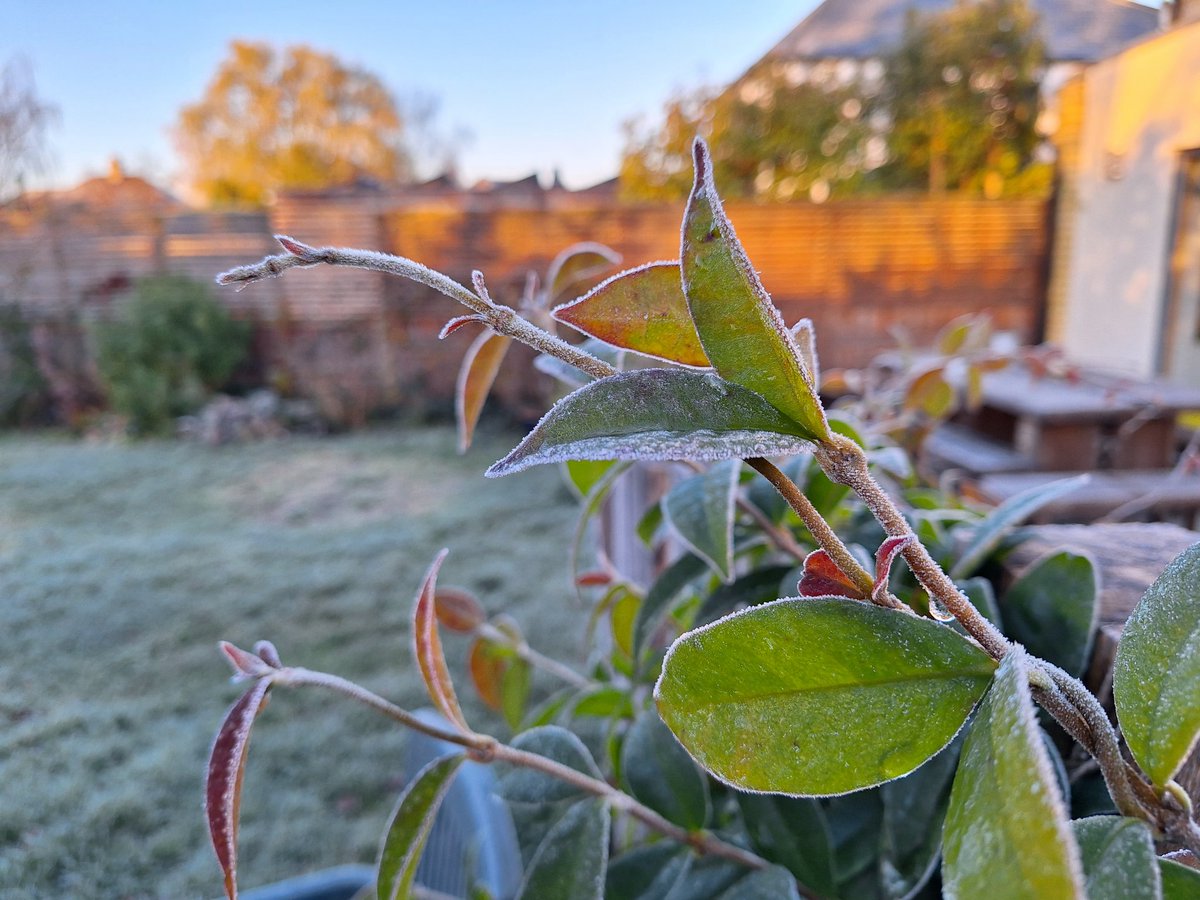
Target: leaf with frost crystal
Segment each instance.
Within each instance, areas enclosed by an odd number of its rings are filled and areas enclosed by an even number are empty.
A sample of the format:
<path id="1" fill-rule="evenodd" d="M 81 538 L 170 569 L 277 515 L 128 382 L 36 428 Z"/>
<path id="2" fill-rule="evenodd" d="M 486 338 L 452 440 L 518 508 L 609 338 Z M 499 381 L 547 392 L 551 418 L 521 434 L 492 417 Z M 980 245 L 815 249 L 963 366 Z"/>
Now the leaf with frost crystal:
<path id="1" fill-rule="evenodd" d="M 458 427 L 459 451 L 464 452 L 470 447 L 476 425 L 512 339 L 494 332 L 489 328 L 479 335 L 467 350 L 460 369 L 456 385 L 455 399 L 456 417 Z"/>
<path id="2" fill-rule="evenodd" d="M 966 737 L 943 830 L 943 884 L 946 898 L 1005 900 L 1021 898 L 1085 898 L 1079 852 L 1039 729 L 1027 683 L 1027 657 L 1016 645 L 1006 655 Z"/>
<path id="3" fill-rule="evenodd" d="M 820 896 L 836 896 L 837 886 L 833 865 L 834 851 L 830 829 L 820 802 L 810 798 L 796 798 L 739 792 L 735 795 L 752 848 L 766 859 L 784 866 L 807 888 Z"/>
<path id="4" fill-rule="evenodd" d="M 910 772 L 949 743 L 991 681 L 995 663 L 975 645 L 945 626 L 900 612 L 842 598 L 792 598 L 748 609 L 681 636 L 668 652 L 655 693 L 662 718 L 702 766 L 722 780 L 741 789 L 807 796 L 837 795 L 879 784 Z"/>
<path id="5" fill-rule="evenodd" d="M 708 782 L 686 751 L 682 748 L 654 710 L 650 709 L 642 713 L 628 731 L 621 749 L 621 775 L 635 798 L 670 821 L 690 831 L 704 827 L 711 810 Z"/>
<path id="6" fill-rule="evenodd" d="M 600 799 L 580 801 L 574 804 L 550 830 L 542 841 L 530 863 L 517 896 L 518 900 L 543 900 L 547 898 L 570 898 L 574 900 L 603 900 L 608 857 L 610 818 L 607 806 Z"/>
<path id="7" fill-rule="evenodd" d="M 1034 656 L 1047 660 L 1075 676 L 1083 672 L 1090 658 L 1098 611 L 1098 571 L 1090 558 L 1063 551 L 1038 559 L 1004 595 L 1003 612 L 1007 635 L 1022 644 Z"/>
<path id="8" fill-rule="evenodd" d="M 756 456 L 792 455 L 808 447 L 806 430 L 751 391 L 707 373 L 675 369 L 645 369 L 596 380 L 558 401 L 513 451 L 486 471 L 488 477 L 502 476 L 539 464 L 575 459 L 667 460 L 690 459 L 708 461 Z"/>
<path id="9" fill-rule="evenodd" d="M 708 562 L 724 581 L 731 582 L 733 573 L 733 526 L 738 478 L 741 467 L 741 460 L 727 460 L 713 466 L 707 471 L 687 478 L 673 486 L 664 499 L 663 508 L 666 519 L 686 546 Z"/>
<path id="10" fill-rule="evenodd" d="M 1200 895 L 1200 872 L 1188 866 L 1172 860 L 1160 857 L 1158 863 L 1164 900 L 1193 900 Z"/>
<path id="11" fill-rule="evenodd" d="M 1200 554 L 1199 542 L 1175 558 L 1144 595 L 1127 622 L 1117 650 L 1114 668 L 1114 699 L 1119 723 L 1134 759 L 1160 788 L 1179 770 L 1200 737 Z"/>
<path id="12" fill-rule="evenodd" d="M 1153 840 L 1147 825 L 1140 820 L 1117 816 L 1095 816 L 1071 822 L 1078 843 L 1086 879 L 1086 896 L 1091 900 L 1158 900 L 1162 897 L 1160 872 L 1156 860 Z"/>
<path id="13" fill-rule="evenodd" d="M 410 896 L 420 857 L 432 829 L 436 815 L 457 771 L 466 758 L 462 754 L 442 757 L 430 763 L 418 772 L 403 792 L 393 813 L 379 856 L 377 884 L 377 896 L 382 900 L 399 900 Z"/>
<path id="14" fill-rule="evenodd" d="M 723 209 L 713 181 L 711 161 L 705 143 L 698 138 L 693 147 L 695 179 L 682 226 L 681 263 L 683 289 L 700 342 L 711 364 L 722 377 L 755 392 L 802 426 L 806 435 L 815 440 L 828 440 L 831 433 L 811 376 L 804 364 L 799 347 L 754 271 Z"/>
<path id="15" fill-rule="evenodd" d="M 683 292 L 679 264 L 673 261 L 652 263 L 620 273 L 598 285 L 584 296 L 555 308 L 551 313 L 556 320 L 614 346 L 672 362 L 695 367 L 707 367 L 709 363 L 693 324 Z"/>

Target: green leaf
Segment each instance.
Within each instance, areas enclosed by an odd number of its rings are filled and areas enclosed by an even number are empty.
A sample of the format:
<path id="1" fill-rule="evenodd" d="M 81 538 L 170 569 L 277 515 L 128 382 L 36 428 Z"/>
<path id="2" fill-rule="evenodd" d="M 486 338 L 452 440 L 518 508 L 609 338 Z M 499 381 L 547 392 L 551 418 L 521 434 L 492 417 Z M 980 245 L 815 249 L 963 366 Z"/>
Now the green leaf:
<path id="1" fill-rule="evenodd" d="M 663 522 L 663 515 L 661 504 L 656 502 L 646 509 L 636 527 L 636 534 L 649 549 L 653 547 L 655 537 Z"/>
<path id="2" fill-rule="evenodd" d="M 518 900 L 545 900 L 549 898 L 569 898 L 581 900 L 603 899 L 608 856 L 610 817 L 607 807 L 597 798 L 575 803 L 550 830 L 538 848 L 526 871 L 524 880 L 517 894 Z"/>
<path id="3" fill-rule="evenodd" d="M 837 894 L 837 884 L 833 867 L 834 853 L 828 824 L 819 802 L 809 798 L 797 798 L 739 792 L 735 796 L 742 813 L 743 822 L 752 847 L 767 860 L 784 866 L 808 889 L 821 896 L 831 896 Z"/>
<path id="4" fill-rule="evenodd" d="M 1072 822 L 1086 878 L 1086 896 L 1091 900 L 1159 900 L 1162 896 L 1160 871 L 1156 861 L 1153 838 L 1146 824 L 1137 819 L 1115 816 L 1099 816 Z"/>
<path id="5" fill-rule="evenodd" d="M 1056 499 L 1084 485 L 1090 479 L 1086 473 L 1077 476 L 1058 480 L 1026 490 L 1011 497 L 991 511 L 984 520 L 975 526 L 970 542 L 949 573 L 953 579 L 962 579 L 972 575 L 1011 529 L 1022 522 L 1042 507 Z"/>
<path id="6" fill-rule="evenodd" d="M 968 733 L 952 790 L 943 836 L 943 883 L 947 898 L 1006 900 L 1010 898 L 1085 898 L 1078 850 L 1037 723 L 1027 683 L 1026 655 L 1015 645 L 1006 655 Z"/>
<path id="7" fill-rule="evenodd" d="M 676 886 L 689 872 L 693 858 L 691 851 L 673 842 L 666 841 L 653 845 L 636 847 L 609 863 L 604 900 L 666 900 Z"/>
<path id="8" fill-rule="evenodd" d="M 973 577 L 956 584 L 976 609 L 996 627 L 1004 631 L 1003 620 L 992 584 L 987 579 L 980 577 Z"/>
<path id="9" fill-rule="evenodd" d="M 797 453 L 808 446 L 805 431 L 757 395 L 712 374 L 679 369 L 644 369 L 593 381 L 559 401 L 512 452 L 487 470 L 487 477 L 498 477 L 539 464 L 574 459 L 670 460 L 675 459 L 712 460 Z"/>
<path id="10" fill-rule="evenodd" d="M 648 591 L 638 611 L 634 629 L 634 657 L 639 658 L 644 646 L 668 607 L 688 585 L 708 571 L 706 564 L 700 557 L 687 553 L 674 562 L 660 574 Z"/>
<path id="11" fill-rule="evenodd" d="M 584 296 L 555 308 L 551 313 L 555 319 L 611 345 L 668 361 L 696 367 L 707 367 L 709 363 L 693 324 L 683 292 L 679 264 L 673 261 L 647 264 L 618 274 L 598 285 Z"/>
<path id="12" fill-rule="evenodd" d="M 840 598 L 795 599 L 756 606 L 683 635 L 668 652 L 655 693 L 663 719 L 702 766 L 734 787 L 794 795 L 835 795 L 875 785 L 908 773 L 951 741 L 988 685 L 995 665 L 979 648 L 945 626 L 898 612 Z"/>
<path id="13" fill-rule="evenodd" d="M 703 828 L 710 813 L 710 801 L 707 780 L 654 710 L 647 710 L 638 717 L 626 736 L 621 753 L 621 771 L 630 793 L 638 800 L 656 811 L 665 818 L 689 830 Z"/>
<path id="14" fill-rule="evenodd" d="M 796 570 L 788 566 L 760 566 L 739 577 L 731 583 L 718 586 L 700 605 L 694 620 L 695 625 L 706 624 L 743 607 L 759 605 L 779 599 L 781 594 L 789 592 L 781 589 L 785 579 Z"/>
<path id="15" fill-rule="evenodd" d="M 515 748 L 546 757 L 598 780 L 602 775 L 587 748 L 575 734 L 559 726 L 543 726 L 520 734 L 510 744 Z M 528 768 L 514 767 L 499 780 L 497 791 L 501 797 L 511 802 L 533 804 L 544 804 L 585 796 L 582 789 L 546 774 Z"/>
<path id="16" fill-rule="evenodd" d="M 512 660 L 502 673 L 499 686 L 501 711 L 509 727 L 515 730 L 519 727 L 524 717 L 530 689 L 531 673 L 531 665 L 525 660 L 518 657 Z"/>
<path id="17" fill-rule="evenodd" d="M 835 797 L 822 802 L 834 850 L 834 868 L 839 884 L 839 895 L 873 897 L 878 895 L 878 868 L 883 822 L 882 793 L 877 790 L 868 790 Z"/>
<path id="18" fill-rule="evenodd" d="M 779 410 L 804 427 L 802 434 L 814 440 L 828 440 L 830 431 L 814 385 L 795 340 L 755 273 L 722 207 L 713 180 L 711 163 L 706 145 L 697 138 L 693 148 L 695 179 L 682 226 L 681 263 L 683 288 L 700 341 L 711 364 L 723 378 L 759 394 Z"/>
<path id="19" fill-rule="evenodd" d="M 1156 785 L 1162 788 L 1179 769 L 1200 737 L 1200 557 L 1199 542 L 1175 558 L 1144 595 L 1127 622 L 1118 647 L 1114 669 L 1114 698 L 1120 726 L 1135 760 Z"/>
<path id="20" fill-rule="evenodd" d="M 1023 644 L 1031 654 L 1046 660 L 1074 675 L 1082 674 L 1089 661 L 1098 612 L 1098 571 L 1089 557 L 1062 551 L 1044 557 L 1035 562 L 1004 595 L 1004 615 L 1007 636 Z"/>
<path id="21" fill-rule="evenodd" d="M 741 460 L 731 459 L 714 465 L 705 472 L 685 479 L 674 485 L 663 500 L 664 517 L 685 545 L 708 563 L 724 581 L 729 582 L 733 574 L 733 524 Z"/>
<path id="22" fill-rule="evenodd" d="M 787 870 L 779 866 L 773 866 L 751 872 L 721 894 L 716 900 L 800 900 L 794 878 Z"/>
<path id="23" fill-rule="evenodd" d="M 608 686 L 601 686 L 584 691 L 569 709 L 572 717 L 594 717 L 601 718 L 622 717 L 633 718 L 633 709 L 629 692 L 623 688 Z"/>
<path id="24" fill-rule="evenodd" d="M 438 758 L 421 769 L 404 790 L 392 815 L 379 857 L 377 883 L 377 894 L 380 900 L 396 900 L 409 897 L 421 854 L 434 823 L 435 817 L 458 769 L 466 758 L 460 754 Z"/>
<path id="25" fill-rule="evenodd" d="M 1159 857 L 1158 863 L 1161 879 L 1163 900 L 1193 900 L 1200 895 L 1200 871 L 1174 861 Z"/>
<path id="26" fill-rule="evenodd" d="M 883 808 L 880 832 L 880 865 L 881 879 L 890 896 L 899 897 L 909 896 L 930 879 L 940 858 L 942 828 L 949 802 L 949 794 L 962 743 L 961 735 L 953 743 L 906 777 L 882 785 L 880 791 Z"/>
<path id="27" fill-rule="evenodd" d="M 569 460 L 564 463 L 564 468 L 567 480 L 580 499 L 586 498 L 596 484 L 600 482 L 608 471 L 616 464 L 615 460 Z"/>

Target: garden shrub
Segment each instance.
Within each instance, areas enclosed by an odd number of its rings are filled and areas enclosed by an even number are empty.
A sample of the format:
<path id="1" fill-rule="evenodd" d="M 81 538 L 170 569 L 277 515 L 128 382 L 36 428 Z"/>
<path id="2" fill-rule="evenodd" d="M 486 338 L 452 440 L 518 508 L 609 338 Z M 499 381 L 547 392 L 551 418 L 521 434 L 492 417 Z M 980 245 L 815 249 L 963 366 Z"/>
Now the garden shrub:
<path id="1" fill-rule="evenodd" d="M 17 427 L 31 424 L 43 414 L 49 401 L 46 383 L 39 368 L 28 321 L 17 303 L 0 303 L 0 427 Z"/>
<path id="2" fill-rule="evenodd" d="M 98 367 L 110 405 L 116 411 L 129 417 L 133 428 L 140 434 L 160 433 L 169 430 L 175 418 L 198 409 L 214 390 L 220 388 L 245 356 L 250 330 L 247 324 L 233 320 L 226 308 L 214 298 L 207 285 L 182 276 L 153 276 L 139 281 L 131 298 L 119 308 L 113 320 L 99 324 L 94 331 Z"/>
<path id="3" fill-rule="evenodd" d="M 680 260 L 623 271 L 551 314 L 591 337 L 574 346 L 490 297 L 479 272 L 469 288 L 404 258 L 282 241 L 286 253 L 224 274 L 222 283 L 244 283 L 319 263 L 370 268 L 418 280 L 469 308 L 446 328 L 485 326 L 462 375 L 464 433 L 491 381 L 504 336 L 539 349 L 538 367 L 577 384 L 488 475 L 496 478 L 542 463 L 559 463 L 583 500 L 583 526 L 633 463 L 682 461 L 688 473 L 643 515 L 636 531 L 650 545 L 668 532 L 684 551 L 647 586 L 630 581 L 600 554 L 595 569 L 573 573 L 578 592 L 590 597 L 586 664 L 580 671 L 529 648 L 517 624 L 465 592 L 436 586 L 447 551 L 440 552 L 415 594 L 411 649 L 441 726 L 338 676 L 284 664 L 272 643 L 220 647 L 247 690 L 226 714 L 211 751 L 206 784 L 208 825 L 230 898 L 236 895 L 237 813 L 250 730 L 272 690 L 307 684 L 340 693 L 411 729 L 462 748 L 415 773 L 398 800 L 378 858 L 378 897 L 408 897 L 438 807 L 464 759 L 500 765 L 500 793 L 515 812 L 525 871 L 518 895 L 525 900 L 830 898 L 1183 898 L 1200 896 L 1200 835 L 1190 798 L 1175 779 L 1200 735 L 1200 543 L 1185 551 L 1148 590 L 1130 620 L 1116 656 L 1113 696 L 1128 758 L 1104 709 L 1079 680 L 1096 633 L 1098 568 L 1088 557 L 1062 552 L 1038 560 L 998 601 L 988 564 L 1024 517 L 1076 484 L 1061 481 L 1014 498 L 984 515 L 917 484 L 893 442 L 849 411 L 825 410 L 818 393 L 819 365 L 811 322 L 787 328 L 750 266 L 716 195 L 705 146 L 696 142 L 695 183 L 684 216 Z M 470 637 L 469 679 L 515 733 L 508 741 L 475 730 L 464 715 L 441 649 L 442 630 Z M 529 675 L 535 667 L 559 679 L 563 689 L 531 707 Z M 622 350 L 658 358 L 659 367 L 628 366 Z M 563 553 L 576 565 L 583 527 Z"/>

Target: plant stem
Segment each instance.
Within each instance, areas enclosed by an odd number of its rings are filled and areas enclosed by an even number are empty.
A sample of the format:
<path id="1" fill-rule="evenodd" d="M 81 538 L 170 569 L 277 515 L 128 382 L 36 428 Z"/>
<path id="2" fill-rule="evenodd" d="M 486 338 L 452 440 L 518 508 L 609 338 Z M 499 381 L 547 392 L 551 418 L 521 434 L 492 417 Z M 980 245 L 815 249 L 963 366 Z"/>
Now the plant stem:
<path id="1" fill-rule="evenodd" d="M 360 702 L 398 723 L 433 738 L 461 746 L 476 760 L 482 762 L 500 761 L 539 771 L 566 782 L 602 799 L 613 809 L 624 812 L 666 837 L 691 847 L 699 853 L 727 859 L 752 869 L 763 869 L 770 864 L 752 852 L 728 843 L 705 831 L 689 831 L 667 820 L 629 795 L 606 783 L 548 758 L 509 746 L 488 735 L 455 731 L 426 723 L 409 712 L 353 682 L 332 674 L 296 667 L 276 668 L 268 677 L 276 684 L 288 686 L 313 685 L 335 691 Z"/>
<path id="2" fill-rule="evenodd" d="M 935 561 L 914 534 L 892 499 L 870 473 L 865 455 L 857 444 L 839 435 L 834 435 L 832 440 L 819 445 L 814 455 L 829 478 L 837 482 L 848 485 L 862 500 L 890 537 L 911 537 L 901 552 L 915 576 L 931 597 L 939 602 L 954 616 L 989 655 L 998 661 L 1006 655 L 1009 645 L 1007 639 L 984 617 L 980 614 Z"/>
<path id="3" fill-rule="evenodd" d="M 498 333 L 518 340 L 555 357 L 597 378 L 607 377 L 618 373 L 612 366 L 534 325 L 509 307 L 494 303 L 441 273 L 406 258 L 372 251 L 329 247 L 315 248 L 280 234 L 277 238 L 289 253 L 266 257 L 257 263 L 228 270 L 217 277 L 217 283 L 244 286 L 263 279 L 276 276 L 293 267 L 305 267 L 321 264 L 360 268 L 400 276 L 427 286 L 457 301 L 476 313 L 479 319 Z"/>
<path id="4" fill-rule="evenodd" d="M 861 566 L 841 540 L 795 483 L 775 465 L 765 458 L 754 457 L 746 460 L 747 464 L 765 477 L 776 489 L 801 519 L 818 545 L 825 550 L 838 566 L 864 595 L 870 597 L 875 585 L 873 577 Z"/>

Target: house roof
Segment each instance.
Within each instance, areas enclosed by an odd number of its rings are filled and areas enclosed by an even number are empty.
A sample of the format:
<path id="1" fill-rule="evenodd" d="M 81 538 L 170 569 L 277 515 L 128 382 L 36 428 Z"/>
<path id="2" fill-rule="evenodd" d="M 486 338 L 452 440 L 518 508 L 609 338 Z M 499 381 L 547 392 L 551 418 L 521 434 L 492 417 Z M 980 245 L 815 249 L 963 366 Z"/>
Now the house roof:
<path id="1" fill-rule="evenodd" d="M 825 0 L 768 53 L 765 60 L 867 58 L 881 56 L 897 45 L 902 37 L 907 13 L 910 9 L 922 13 L 939 12 L 952 6 L 955 0 Z M 1050 61 L 1094 61 L 1114 53 L 1129 43 L 1158 28 L 1158 10 L 1127 0 L 1028 0 L 1040 19 Z"/>

